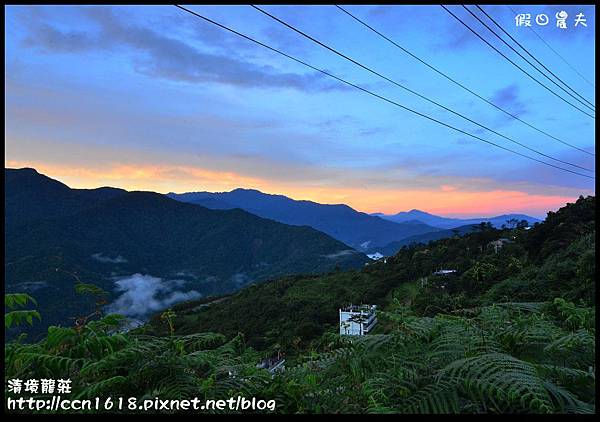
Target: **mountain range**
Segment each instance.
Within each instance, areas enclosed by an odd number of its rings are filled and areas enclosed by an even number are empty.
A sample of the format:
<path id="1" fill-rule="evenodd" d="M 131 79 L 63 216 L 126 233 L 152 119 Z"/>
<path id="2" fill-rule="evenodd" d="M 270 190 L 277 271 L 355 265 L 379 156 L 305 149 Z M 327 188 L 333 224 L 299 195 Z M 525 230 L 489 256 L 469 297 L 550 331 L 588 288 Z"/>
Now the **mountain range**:
<path id="1" fill-rule="evenodd" d="M 531 225 L 543 221 L 537 218 L 522 214 L 507 214 L 491 217 L 469 218 L 464 219 L 456 218 L 443 217 L 432 214 L 415 209 L 405 212 L 400 212 L 396 214 L 388 215 L 381 213 L 370 214 L 393 222 L 400 223 L 416 220 L 438 228 L 449 229 L 469 225 L 475 225 L 484 222 L 490 222 L 494 227 L 499 228 L 504 224 L 513 219 L 518 221 L 525 220 Z"/>
<path id="2" fill-rule="evenodd" d="M 267 194 L 257 190 L 247 189 L 236 189 L 229 192 L 192 192 L 180 194 L 170 193 L 166 195 L 176 200 L 195 204 L 214 209 L 230 209 L 239 208 L 261 217 L 271 219 L 286 224 L 300 226 L 310 226 L 356 249 L 363 251 L 373 247 L 384 246 L 390 243 L 407 237 L 441 230 L 422 221 L 408 220 L 400 222 L 393 222 L 355 210 L 344 204 L 328 205 L 305 200 L 295 200 L 282 195 Z"/>
<path id="3" fill-rule="evenodd" d="M 402 247 L 411 245 L 426 244 L 433 241 L 456 236 L 463 236 L 477 230 L 479 225 L 475 224 L 468 224 L 470 225 L 461 226 L 450 229 L 440 230 L 412 236 L 396 241 L 390 243 L 382 247 L 374 247 L 367 250 L 366 252 L 370 257 L 377 256 L 375 257 L 394 256 Z"/>
<path id="4" fill-rule="evenodd" d="M 513 218 L 533 223 L 539 220 L 526 216 L 513 214 L 485 219 L 450 219 L 415 210 L 391 216 L 365 214 L 343 204 L 329 205 L 263 193 L 257 190 L 241 189 L 221 193 L 199 192 L 166 195 L 107 187 L 95 189 L 73 189 L 30 168 L 5 170 L 5 291 L 10 292 L 26 292 L 35 296 L 46 316 L 44 323 L 35 327 L 42 333 L 48 325 L 65 323 L 69 318 L 87 313 L 94 307 L 95 299 L 77 296 L 73 287 L 77 281 L 93 283 L 110 292 L 108 300 L 129 316 L 140 317 L 181 300 L 230 293 L 252 283 L 291 274 L 318 274 L 336 269 L 359 268 L 371 260 L 364 253 L 392 255 L 405 245 L 421 243 L 471 232 L 474 225 L 484 220 L 498 226 Z"/>
<path id="5" fill-rule="evenodd" d="M 369 258 L 345 244 L 311 227 L 290 226 L 254 215 L 240 209 L 215 210 L 174 200 L 154 192 L 130 192 L 115 188 L 73 189 L 32 169 L 5 169 L 5 290 L 31 293 L 38 300 L 40 309 L 44 309 L 44 323 L 35 327 L 64 323 L 68 318 L 88 312 L 94 300 L 85 300 L 75 295 L 73 287 L 76 281 L 91 282 L 111 292 L 111 300 L 127 293 L 132 306 L 158 300 L 156 296 L 144 297 L 141 284 L 149 283 L 170 301 L 194 291 L 195 296 L 231 292 L 250 283 L 288 274 L 327 272 L 335 268 L 361 268 Z"/>
<path id="6" fill-rule="evenodd" d="M 229 192 L 207 192 L 169 193 L 168 196 L 179 201 L 191 203 L 214 209 L 230 209 L 239 208 L 260 216 L 291 225 L 309 226 L 321 231 L 343 242 L 360 251 L 373 255 L 378 253 L 386 256 L 393 255 L 403 246 L 415 243 L 422 243 L 471 232 L 475 226 L 483 222 L 489 222 L 498 229 L 509 221 L 520 221 L 525 220 L 531 225 L 542 220 L 522 214 L 510 214 L 488 217 L 466 219 L 442 217 L 415 209 L 393 215 L 379 213 L 369 214 L 357 211 L 344 204 L 329 205 L 303 200 L 295 200 L 282 195 L 267 194 L 257 190 L 237 188 Z"/>

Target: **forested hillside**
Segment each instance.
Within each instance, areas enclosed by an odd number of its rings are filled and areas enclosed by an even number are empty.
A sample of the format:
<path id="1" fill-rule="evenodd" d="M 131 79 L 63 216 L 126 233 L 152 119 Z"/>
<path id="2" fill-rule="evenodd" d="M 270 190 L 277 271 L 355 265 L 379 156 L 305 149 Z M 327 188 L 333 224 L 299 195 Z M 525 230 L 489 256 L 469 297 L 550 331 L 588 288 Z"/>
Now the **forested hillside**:
<path id="1" fill-rule="evenodd" d="M 335 271 L 323 276 L 291 277 L 249 287 L 234 295 L 181 304 L 153 319 L 150 324 L 125 334 L 111 334 L 120 321 L 114 316 L 77 328 L 53 328 L 45 340 L 35 344 L 7 344 L 6 377 L 72 376 L 81 395 L 145 396 L 226 398 L 239 395 L 276 399 L 278 412 L 379 413 L 595 413 L 595 197 L 582 198 L 564 207 L 531 229 L 498 230 L 485 223 L 474 233 L 436 241 L 427 245 L 404 247 L 395 256 L 370 264 L 360 271 Z M 350 302 L 378 304 L 380 322 L 374 334 L 351 338 L 337 335 L 338 308 Z M 256 368 L 259 358 L 278 352 L 287 354 L 286 371 L 272 378 L 266 370 Z M 456 269 L 456 275 L 432 276 L 439 269 Z M 499 249 L 489 242 L 507 239 Z"/>
<path id="2" fill-rule="evenodd" d="M 290 226 L 258 217 L 242 210 L 212 210 L 196 205 L 179 202 L 154 192 L 131 192 L 110 188 L 88 190 L 72 189 L 31 169 L 5 169 L 5 228 L 5 291 L 32 293 L 46 317 L 39 327 L 46 327 L 50 324 L 67 324 L 72 317 L 92 312 L 93 303 L 75 294 L 73 287 L 78 280 L 96 284 L 110 293 L 107 300 L 112 302 L 119 293 L 114 292 L 117 282 L 136 276 L 157 279 L 164 285 L 177 284 L 176 294 L 184 295 L 192 290 L 197 295 L 230 293 L 250 283 L 296 273 L 320 273 L 336 268 L 358 268 L 369 260 L 365 255 L 310 227 Z M 31 332 L 41 333 L 34 326 Z"/>
<path id="3" fill-rule="evenodd" d="M 547 221 L 529 230 L 518 228 L 507 230 L 497 230 L 486 224 L 480 225 L 476 231 L 468 235 L 439 240 L 426 245 L 402 248 L 395 256 L 372 263 L 360 271 L 336 272 L 324 276 L 290 277 L 269 283 L 249 287 L 223 301 L 195 311 L 196 303 L 192 302 L 179 304 L 176 308 L 180 316 L 177 321 L 179 329 L 184 332 L 215 330 L 232 335 L 241 330 L 256 345 L 268 344 L 267 338 L 292 339 L 298 336 L 304 342 L 324 332 L 328 324 L 335 325 L 338 317 L 337 309 L 345 304 L 362 302 L 390 305 L 396 297 L 403 303 L 408 304 L 419 314 L 429 316 L 439 313 L 501 302 L 515 302 L 551 301 L 558 296 L 577 303 L 593 304 L 595 295 L 595 223 L 594 219 L 595 197 L 588 197 L 548 215 Z M 489 242 L 505 237 L 511 241 L 496 253 Z M 445 268 L 457 270 L 457 275 L 431 276 L 434 271 Z"/>
<path id="4" fill-rule="evenodd" d="M 271 219 L 286 224 L 312 227 L 358 250 L 363 251 L 371 247 L 383 247 L 393 241 L 398 241 L 407 237 L 422 234 L 436 232 L 441 229 L 416 220 L 399 222 L 393 222 L 355 210 L 347 205 L 343 204 L 322 204 L 305 200 L 294 200 L 282 195 L 266 194 L 257 190 L 247 189 L 236 189 L 230 192 L 213 193 L 209 192 L 192 192 L 181 194 L 171 193 L 167 195 L 175 200 L 196 204 L 215 209 L 228 209 L 239 208 L 261 217 Z"/>

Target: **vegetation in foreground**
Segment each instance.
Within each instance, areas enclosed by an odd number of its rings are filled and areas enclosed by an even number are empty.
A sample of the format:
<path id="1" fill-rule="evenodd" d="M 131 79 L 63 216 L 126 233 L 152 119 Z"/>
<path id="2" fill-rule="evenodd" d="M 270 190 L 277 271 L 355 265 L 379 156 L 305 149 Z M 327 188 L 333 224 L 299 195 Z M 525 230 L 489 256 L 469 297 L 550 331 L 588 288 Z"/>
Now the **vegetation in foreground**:
<path id="1" fill-rule="evenodd" d="M 360 272 L 336 272 L 319 277 L 294 277 L 254 286 L 210 305 L 186 304 L 162 314 L 145 327 L 126 333 L 119 332 L 121 317 L 108 315 L 73 327 L 51 327 L 45 340 L 29 345 L 21 339 L 5 345 L 5 378 L 72 378 L 74 394 L 80 397 L 119 396 L 226 399 L 238 395 L 277 400 L 277 412 L 378 413 L 595 413 L 595 197 L 587 197 L 566 206 L 530 230 L 514 228 L 499 231 L 486 226 L 467 236 L 437 241 L 425 246 L 404 247 L 395 257 L 370 265 Z M 380 303 L 380 326 L 374 334 L 354 339 L 336 335 L 337 307 L 349 302 Z M 255 366 L 261 357 L 277 350 L 288 353 L 285 372 L 275 376 Z M 431 277 L 432 272 L 441 268 L 458 269 L 458 277 Z M 502 236 L 513 240 L 496 253 L 488 244 Z M 34 322 L 34 315 L 21 310 L 23 317 L 11 316 L 10 321 Z M 11 306 L 26 305 L 25 301 L 12 301 Z"/>

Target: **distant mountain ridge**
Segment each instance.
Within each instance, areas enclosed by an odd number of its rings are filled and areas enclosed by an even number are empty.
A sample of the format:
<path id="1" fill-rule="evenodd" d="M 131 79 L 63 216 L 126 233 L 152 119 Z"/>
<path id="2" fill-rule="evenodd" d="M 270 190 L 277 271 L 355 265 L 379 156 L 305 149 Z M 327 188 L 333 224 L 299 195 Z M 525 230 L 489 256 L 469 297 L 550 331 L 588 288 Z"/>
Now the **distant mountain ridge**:
<path id="1" fill-rule="evenodd" d="M 412 221 L 392 222 L 381 218 L 357 211 L 346 205 L 342 204 L 328 205 L 305 200 L 297 200 L 281 195 L 266 194 L 257 190 L 239 188 L 228 192 L 207 192 L 169 193 L 168 196 L 179 201 L 192 203 L 214 209 L 225 209 L 240 208 L 253 214 L 287 224 L 312 227 L 359 250 L 365 250 L 374 246 L 383 246 L 407 237 L 440 230 L 420 221 Z"/>
<path id="2" fill-rule="evenodd" d="M 103 200 L 110 199 L 127 191 L 115 188 L 104 187 L 96 189 L 72 189 L 60 182 L 44 175 L 31 168 L 5 169 L 5 230 L 9 232 L 20 225 L 29 224 L 36 220 L 63 217 L 74 214 Z"/>
<path id="3" fill-rule="evenodd" d="M 477 224 L 468 224 L 470 225 L 461 226 L 448 229 L 411 236 L 399 241 L 392 242 L 385 246 L 372 248 L 365 252 L 370 255 L 379 254 L 383 256 L 394 256 L 402 247 L 419 244 L 427 244 L 433 241 L 456 236 L 462 236 L 477 230 L 478 226 Z"/>
<path id="4" fill-rule="evenodd" d="M 532 225 L 543 220 L 523 214 L 507 214 L 491 217 L 469 218 L 452 218 L 439 216 L 419 210 L 414 209 L 406 212 L 401 212 L 392 215 L 388 215 L 381 213 L 376 213 L 370 214 L 387 220 L 399 223 L 413 220 L 417 220 L 434 227 L 445 229 L 449 229 L 466 225 L 479 224 L 482 222 L 490 222 L 494 227 L 499 228 L 509 220 L 514 219 L 520 221 L 525 220 Z"/>

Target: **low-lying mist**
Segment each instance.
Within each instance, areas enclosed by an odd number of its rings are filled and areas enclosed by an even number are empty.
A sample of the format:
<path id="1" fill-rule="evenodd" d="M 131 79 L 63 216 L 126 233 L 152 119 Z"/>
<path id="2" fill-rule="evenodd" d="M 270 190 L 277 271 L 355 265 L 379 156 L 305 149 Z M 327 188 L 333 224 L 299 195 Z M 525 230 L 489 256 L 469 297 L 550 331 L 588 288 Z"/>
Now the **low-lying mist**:
<path id="1" fill-rule="evenodd" d="M 105 309 L 109 313 L 117 313 L 125 316 L 139 324 L 144 321 L 152 314 L 163 310 L 178 302 L 196 299 L 202 296 L 197 290 L 185 290 L 187 282 L 179 279 L 171 280 L 167 280 L 157 277 L 137 273 L 127 277 L 115 280 L 116 287 L 116 291 L 121 293 L 119 297 Z"/>

